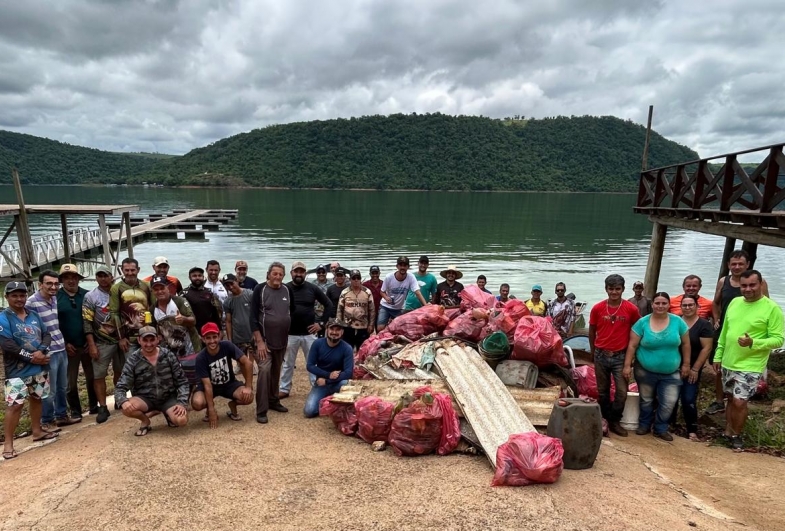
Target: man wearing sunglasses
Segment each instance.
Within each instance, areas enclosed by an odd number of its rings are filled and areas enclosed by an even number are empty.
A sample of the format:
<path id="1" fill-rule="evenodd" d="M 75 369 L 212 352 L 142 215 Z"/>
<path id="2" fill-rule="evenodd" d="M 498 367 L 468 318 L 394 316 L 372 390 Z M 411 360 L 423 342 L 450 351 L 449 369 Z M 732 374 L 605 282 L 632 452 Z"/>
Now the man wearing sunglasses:
<path id="1" fill-rule="evenodd" d="M 57 307 L 59 324 L 65 340 L 67 357 L 67 400 L 72 419 L 82 419 L 82 410 L 78 386 L 79 366 L 82 366 L 85 376 L 88 398 L 88 406 L 90 414 L 98 414 L 98 404 L 95 390 L 92 384 L 94 379 L 92 360 L 88 351 L 83 318 L 83 303 L 87 290 L 79 286 L 80 280 L 84 279 L 74 264 L 63 264 L 58 275 L 62 286 L 57 293 Z"/>
<path id="2" fill-rule="evenodd" d="M 555 289 L 556 298 L 548 303 L 546 314 L 551 317 L 554 326 L 563 337 L 567 337 L 572 335 L 575 322 L 575 313 L 574 302 L 566 297 L 566 285 L 561 282 L 556 284 Z"/>

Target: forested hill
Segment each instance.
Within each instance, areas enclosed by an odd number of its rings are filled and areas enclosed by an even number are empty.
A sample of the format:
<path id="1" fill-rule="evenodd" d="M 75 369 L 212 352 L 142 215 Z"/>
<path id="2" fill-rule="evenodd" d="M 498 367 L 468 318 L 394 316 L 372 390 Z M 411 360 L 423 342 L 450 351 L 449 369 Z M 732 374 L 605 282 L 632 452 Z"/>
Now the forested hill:
<path id="1" fill-rule="evenodd" d="M 401 114 L 275 125 L 232 136 L 179 157 L 161 160 L 105 153 L 56 143 L 51 149 L 81 150 L 82 161 L 91 171 L 59 173 L 60 181 L 39 179 L 35 171 L 23 172 L 33 182 L 84 182 L 90 180 L 116 182 L 121 178 L 129 182 L 151 181 L 170 185 L 201 185 L 387 189 L 605 191 L 636 191 L 646 128 L 614 117 L 561 117 L 536 120 L 503 120 L 464 116 Z M 696 159 L 696 153 L 653 132 L 650 147 L 650 167 Z M 65 154 L 46 162 L 49 168 L 62 164 Z M 4 133 L 0 138 L 0 159 L 5 164 L 3 137 L 12 133 Z M 30 163 L 45 162 L 29 159 Z"/>
<path id="2" fill-rule="evenodd" d="M 30 135 L 0 130 L 0 183 L 11 183 L 11 167 L 17 167 L 24 182 L 40 184 L 64 184 L 121 182 L 150 172 L 161 159 L 155 154 L 126 154 L 109 152 L 72 145 Z"/>

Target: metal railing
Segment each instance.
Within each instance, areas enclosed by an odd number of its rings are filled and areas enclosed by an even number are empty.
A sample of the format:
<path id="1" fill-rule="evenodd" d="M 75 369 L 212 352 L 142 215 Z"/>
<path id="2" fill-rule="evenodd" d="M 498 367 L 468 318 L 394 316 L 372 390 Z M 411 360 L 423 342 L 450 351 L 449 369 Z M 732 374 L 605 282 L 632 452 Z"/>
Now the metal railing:
<path id="1" fill-rule="evenodd" d="M 40 266 L 62 259 L 65 255 L 64 242 L 62 234 L 50 234 L 33 239 L 33 249 L 32 266 Z M 69 231 L 69 248 L 72 255 L 86 251 L 90 249 L 101 248 L 103 244 L 99 228 L 80 227 Z M 21 252 L 17 244 L 9 243 L 2 247 L 3 252 L 16 264 L 21 264 Z M 5 276 L 19 272 L 15 266 L 7 261 L 4 256 L 0 255 L 0 275 Z"/>

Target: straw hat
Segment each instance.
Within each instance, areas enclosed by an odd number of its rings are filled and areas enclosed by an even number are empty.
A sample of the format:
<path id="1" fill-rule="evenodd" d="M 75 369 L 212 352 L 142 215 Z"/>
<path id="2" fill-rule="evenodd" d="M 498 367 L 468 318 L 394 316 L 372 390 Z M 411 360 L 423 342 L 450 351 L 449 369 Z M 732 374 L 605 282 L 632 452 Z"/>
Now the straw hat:
<path id="1" fill-rule="evenodd" d="M 457 267 L 453 265 L 449 265 L 445 270 L 441 271 L 440 276 L 446 279 L 448 277 L 446 276 L 448 272 L 454 272 L 456 276 L 456 280 L 462 278 L 463 274 L 459 271 Z"/>

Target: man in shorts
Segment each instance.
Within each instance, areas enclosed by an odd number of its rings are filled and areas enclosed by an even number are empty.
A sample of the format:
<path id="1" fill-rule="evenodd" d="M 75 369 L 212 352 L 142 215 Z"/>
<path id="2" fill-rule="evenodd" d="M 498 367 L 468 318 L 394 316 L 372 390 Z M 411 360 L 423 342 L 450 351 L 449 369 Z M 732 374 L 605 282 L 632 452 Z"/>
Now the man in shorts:
<path id="1" fill-rule="evenodd" d="M 748 270 L 740 274 L 740 287 L 742 296 L 732 300 L 727 307 L 714 359 L 714 369 L 722 375 L 724 392 L 727 396 L 725 436 L 729 438 L 733 450 L 740 451 L 743 447 L 742 433 L 748 414 L 748 402 L 756 392 L 758 384 L 766 368 L 771 350 L 783 346 L 784 330 L 783 312 L 777 304 L 763 294 L 763 278 L 757 270 Z"/>
<path id="2" fill-rule="evenodd" d="M 227 414 L 228 418 L 234 421 L 242 420 L 237 411 L 237 405 L 247 405 L 252 403 L 254 398 L 253 381 L 253 363 L 248 356 L 230 341 L 220 341 L 220 329 L 213 323 L 206 323 L 201 330 L 201 334 L 205 347 L 198 354 L 196 360 L 196 375 L 200 382 L 197 386 L 191 401 L 192 408 L 196 411 L 208 410 L 206 418 L 212 428 L 216 428 L 218 424 L 218 416 L 215 408 L 214 397 L 222 397 L 228 399 L 229 410 Z M 231 359 L 237 360 L 242 370 L 245 384 L 236 380 L 232 367 Z"/>
<path id="3" fill-rule="evenodd" d="M 377 329 L 380 334 L 386 328 L 390 321 L 402 313 L 409 292 L 414 292 L 422 307 L 429 303 L 421 294 L 419 285 L 414 275 L 408 272 L 410 264 L 408 257 L 400 256 L 397 260 L 396 271 L 387 275 L 382 284 L 381 291 L 381 301 L 377 321 Z"/>
<path id="4" fill-rule="evenodd" d="M 106 381 L 109 365 L 113 367 L 113 383 L 117 385 L 125 360 L 125 355 L 119 348 L 119 337 L 116 323 L 110 312 L 110 293 L 114 280 L 111 268 L 102 264 L 96 269 L 95 276 L 98 286 L 84 296 L 82 307 L 83 322 L 88 352 L 92 359 L 93 371 L 93 384 L 96 394 L 98 406 L 97 423 L 102 423 L 107 421 L 110 415 L 107 405 L 107 394 Z"/>
<path id="5" fill-rule="evenodd" d="M 135 432 L 135 436 L 145 436 L 152 430 L 150 417 L 160 411 L 167 417 L 167 423 L 174 427 L 184 426 L 187 422 L 187 410 L 189 391 L 188 381 L 175 354 L 159 344 L 158 334 L 153 326 L 144 326 L 138 332 L 137 338 L 140 348 L 130 352 L 120 378 L 115 388 L 115 401 L 121 408 L 123 415 L 140 420 L 141 427 Z M 133 397 L 127 398 L 128 390 L 132 392 Z"/>
<path id="6" fill-rule="evenodd" d="M 0 349 L 3 353 L 5 376 L 5 393 L 6 407 L 4 421 L 4 439 L 3 458 L 7 460 L 17 457 L 14 447 L 14 433 L 19 423 L 25 401 L 29 398 L 29 411 L 34 442 L 58 437 L 56 431 L 46 431 L 41 428 L 42 400 L 49 398 L 50 387 L 48 371 L 48 355 L 51 337 L 45 325 L 36 312 L 24 309 L 27 299 L 27 288 L 23 282 L 8 282 L 4 291 L 8 307 L 0 313 Z"/>

